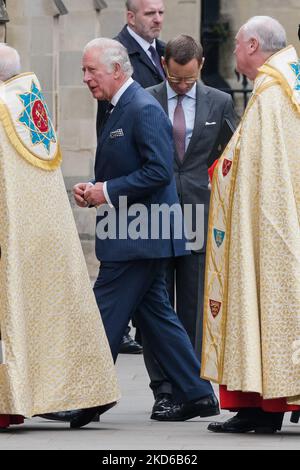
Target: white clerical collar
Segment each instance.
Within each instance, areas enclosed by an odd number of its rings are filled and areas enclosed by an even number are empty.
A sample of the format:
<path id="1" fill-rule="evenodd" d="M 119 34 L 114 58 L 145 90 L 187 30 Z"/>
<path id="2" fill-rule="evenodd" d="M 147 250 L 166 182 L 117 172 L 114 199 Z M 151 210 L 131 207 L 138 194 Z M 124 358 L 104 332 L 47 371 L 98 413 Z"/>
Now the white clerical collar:
<path id="1" fill-rule="evenodd" d="M 121 87 L 113 97 L 111 100 L 111 104 L 115 107 L 123 94 L 132 83 L 134 82 L 132 78 L 130 77 Z"/>
<path id="2" fill-rule="evenodd" d="M 156 50 L 156 42 L 155 38 L 151 44 L 136 33 L 128 26 L 127 27 L 128 33 L 131 35 L 146 53 L 148 52 L 150 46 L 153 46 Z"/>
<path id="3" fill-rule="evenodd" d="M 172 99 L 178 96 L 176 92 L 171 88 L 171 87 L 167 80 L 166 82 L 167 90 L 167 94 L 168 100 Z M 196 82 L 191 89 L 184 95 L 187 96 L 195 100 L 196 100 L 196 86 L 197 82 Z"/>

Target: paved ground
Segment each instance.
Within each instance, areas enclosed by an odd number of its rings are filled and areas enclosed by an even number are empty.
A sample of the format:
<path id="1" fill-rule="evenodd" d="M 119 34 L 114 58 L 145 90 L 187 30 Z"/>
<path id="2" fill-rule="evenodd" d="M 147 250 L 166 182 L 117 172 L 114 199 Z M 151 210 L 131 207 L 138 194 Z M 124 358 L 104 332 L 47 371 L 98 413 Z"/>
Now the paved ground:
<path id="1" fill-rule="evenodd" d="M 160 450 L 227 449 L 300 449 L 300 426 L 290 424 L 287 419 L 282 433 L 272 436 L 258 436 L 254 434 L 240 435 L 216 435 L 206 431 L 208 419 L 196 419 L 182 423 L 162 423 L 151 421 L 149 417 L 152 404 L 152 397 L 148 387 L 148 381 L 141 356 L 121 355 L 117 364 L 123 396 L 119 405 L 106 414 L 102 416 L 101 423 L 93 423 L 86 428 L 79 430 L 69 430 L 67 424 L 50 422 L 38 418 L 26 421 L 25 425 L 0 432 L 0 449 L 47 449 L 51 450 L 60 449 L 128 450 L 139 449 L 151 450 L 156 449 Z M 227 420 L 228 414 L 222 414 L 221 419 Z"/>

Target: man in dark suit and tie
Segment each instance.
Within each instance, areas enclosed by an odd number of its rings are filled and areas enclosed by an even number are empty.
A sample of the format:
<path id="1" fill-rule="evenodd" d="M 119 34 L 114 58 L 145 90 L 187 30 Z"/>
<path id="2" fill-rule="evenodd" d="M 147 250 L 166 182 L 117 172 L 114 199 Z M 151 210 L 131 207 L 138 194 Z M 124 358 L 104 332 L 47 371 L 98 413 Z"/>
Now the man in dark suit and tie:
<path id="1" fill-rule="evenodd" d="M 163 0 L 126 0 L 127 19 L 127 23 L 119 34 L 114 38 L 122 44 L 127 50 L 133 70 L 132 78 L 145 88 L 155 85 L 163 81 L 165 77 L 161 62 L 161 58 L 164 54 L 165 44 L 158 39 L 162 29 L 165 9 Z M 142 346 L 130 336 L 130 327 L 128 327 L 122 339 L 120 348 L 120 352 L 136 354 L 142 352 Z M 107 102 L 103 101 L 98 101 L 97 126 L 97 134 L 99 138 L 103 121 L 107 107 Z"/>
<path id="2" fill-rule="evenodd" d="M 199 377 L 199 364 L 187 334 L 170 304 L 166 287 L 164 266 L 165 260 L 171 257 L 184 255 L 186 251 L 186 240 L 178 234 L 178 219 L 181 215 L 173 173 L 173 148 L 171 124 L 158 102 L 136 82 L 131 79 L 132 69 L 126 49 L 117 41 L 99 38 L 86 45 L 83 58 L 84 81 L 96 99 L 109 101 L 111 110 L 107 114 L 97 147 L 94 183 L 80 183 L 74 187 L 75 202 L 81 207 L 98 206 L 96 250 L 101 266 L 94 290 L 113 356 L 116 360 L 123 333 L 133 312 L 155 357 L 163 367 L 166 375 L 171 383 L 178 405 L 169 418 L 173 421 L 187 419 L 197 416 L 211 416 L 219 413 L 218 402 L 209 383 Z M 173 211 L 169 218 L 162 215 L 158 224 L 153 222 L 153 211 L 162 205 L 166 208 L 173 206 Z M 136 222 L 137 211 L 141 214 Z"/>
<path id="3" fill-rule="evenodd" d="M 165 43 L 158 39 L 162 29 L 165 9 L 163 0 L 126 0 L 127 18 L 127 23 L 120 32 L 114 39 L 120 42 L 127 50 L 133 70 L 132 78 L 140 84 L 144 88 L 150 87 L 160 83 L 165 79 L 164 71 L 161 62 L 161 58 L 164 54 L 165 48 Z M 101 122 L 105 113 L 107 104 L 100 100 L 98 104 L 97 125 L 98 136 L 101 128 Z"/>
<path id="4" fill-rule="evenodd" d="M 192 232 L 201 230 L 201 245 L 192 247 L 191 255 L 170 258 L 167 267 L 167 280 L 168 290 L 172 305 L 176 305 L 176 311 L 188 334 L 199 359 L 201 358 L 202 322 L 206 239 L 210 192 L 208 182 L 208 168 L 218 155 L 212 154 L 212 150 L 217 148 L 218 139 L 224 127 L 230 125 L 234 130 L 236 118 L 231 96 L 223 92 L 203 85 L 199 78 L 204 59 L 202 47 L 191 36 L 181 35 L 167 43 L 163 62 L 167 77 L 166 81 L 147 90 L 156 98 L 168 115 L 173 125 L 174 145 L 174 167 L 178 195 L 185 217 L 186 224 L 192 228 Z M 153 410 L 153 420 L 161 412 L 170 405 L 172 389 L 159 365 L 150 354 L 145 339 L 144 348 L 145 361 L 151 380 L 151 385 L 156 400 Z M 204 210 L 199 212 L 197 221 L 197 205 Z M 187 212 L 185 205 L 190 205 L 191 213 Z"/>

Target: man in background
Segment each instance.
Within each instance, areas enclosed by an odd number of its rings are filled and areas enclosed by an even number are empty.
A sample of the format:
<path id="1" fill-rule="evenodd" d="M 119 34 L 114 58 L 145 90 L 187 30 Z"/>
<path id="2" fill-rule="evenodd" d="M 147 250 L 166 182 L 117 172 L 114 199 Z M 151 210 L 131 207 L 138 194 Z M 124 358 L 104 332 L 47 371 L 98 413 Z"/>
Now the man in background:
<path id="1" fill-rule="evenodd" d="M 197 233 L 196 239 L 201 240 L 199 247 L 194 243 L 191 253 L 187 256 L 170 258 L 167 265 L 167 286 L 172 305 L 176 307 L 176 313 L 186 329 L 199 360 L 201 355 L 205 259 L 207 226 L 210 192 L 208 185 L 208 168 L 219 155 L 211 153 L 218 147 L 218 139 L 226 125 L 234 129 L 236 119 L 230 95 L 202 84 L 200 74 L 204 60 L 202 46 L 191 37 L 186 35 L 180 35 L 167 43 L 163 64 L 167 77 L 166 81 L 147 90 L 156 98 L 168 115 L 173 125 L 174 149 L 174 168 L 178 196 L 184 213 L 186 225 L 193 233 Z M 153 408 L 152 419 L 163 419 L 165 409 L 172 406 L 172 389 L 158 364 L 151 355 L 145 341 L 144 348 L 145 361 L 151 380 L 151 385 L 156 400 Z M 192 212 L 185 211 L 185 205 L 189 205 Z"/>

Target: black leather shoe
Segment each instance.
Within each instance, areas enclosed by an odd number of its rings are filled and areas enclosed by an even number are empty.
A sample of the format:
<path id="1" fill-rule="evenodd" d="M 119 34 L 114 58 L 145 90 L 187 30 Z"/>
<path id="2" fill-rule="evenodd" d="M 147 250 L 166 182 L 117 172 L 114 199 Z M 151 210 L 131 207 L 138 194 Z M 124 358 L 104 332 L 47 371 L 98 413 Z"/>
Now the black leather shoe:
<path id="1" fill-rule="evenodd" d="M 155 400 L 155 402 L 152 409 L 152 415 L 156 412 L 164 411 L 171 408 L 173 405 L 174 407 L 174 402 L 172 399 L 172 395 L 167 393 L 161 393 L 159 394 L 158 394 Z"/>
<path id="2" fill-rule="evenodd" d="M 112 403 L 92 408 L 82 409 L 84 410 L 79 410 L 79 413 L 75 416 L 73 416 L 70 422 L 70 428 L 74 429 L 83 427 L 84 426 L 95 420 L 96 416 L 98 417 L 98 422 L 100 418 L 100 415 L 104 413 L 110 409 L 118 403 L 116 402 L 112 402 Z"/>
<path id="3" fill-rule="evenodd" d="M 39 417 L 40 417 L 44 419 L 57 421 L 64 422 L 70 422 L 75 412 L 76 414 L 78 410 L 69 410 L 71 411 L 66 411 L 50 413 L 40 414 L 42 415 L 35 415 Z"/>
<path id="4" fill-rule="evenodd" d="M 142 346 L 136 341 L 128 334 L 125 334 L 122 339 L 122 341 L 119 349 L 119 353 L 124 354 L 140 354 L 144 351 L 143 350 Z"/>
<path id="5" fill-rule="evenodd" d="M 100 416 L 99 412 L 97 412 L 92 420 L 92 422 L 100 422 Z"/>
<path id="6" fill-rule="evenodd" d="M 72 410 L 60 412 L 42 414 L 37 416 L 41 417 L 45 419 L 63 422 L 69 422 L 71 428 L 81 427 L 90 422 L 90 421 L 97 422 L 100 420 L 100 415 L 104 413 L 110 409 L 118 403 L 113 401 L 112 403 L 92 408 L 83 409 L 77 410 Z M 90 414 L 92 416 L 85 424 L 77 425 L 78 421 L 82 422 L 89 418 Z"/>
<path id="7" fill-rule="evenodd" d="M 178 404 L 174 404 L 171 408 L 161 411 L 156 412 L 151 415 L 151 419 L 161 421 L 185 421 L 197 417 L 205 417 L 212 416 L 220 414 L 219 406 L 218 401 L 214 394 L 212 394 L 198 400 L 185 403 Z"/>
<path id="8" fill-rule="evenodd" d="M 77 412 L 75 416 L 74 414 L 70 422 L 70 428 L 73 429 L 78 429 L 90 423 L 96 415 L 98 411 L 98 407 L 93 407 L 95 408 L 90 408 L 79 410 Z"/>
<path id="9" fill-rule="evenodd" d="M 293 423 L 298 423 L 300 418 L 300 411 L 295 411 L 291 413 L 291 416 L 290 421 Z"/>
<path id="10" fill-rule="evenodd" d="M 104 405 L 97 407 L 97 411 L 93 419 L 92 418 L 92 422 L 99 422 L 100 420 L 100 416 L 106 412 L 117 404 L 117 402 L 112 402 L 112 403 Z"/>
<path id="11" fill-rule="evenodd" d="M 246 433 L 254 431 L 255 433 L 266 434 L 272 434 L 281 429 L 281 425 L 274 424 L 270 424 L 256 423 L 248 419 L 240 418 L 236 416 L 222 423 L 220 422 L 214 422 L 210 423 L 207 429 L 212 432 L 219 433 Z"/>

